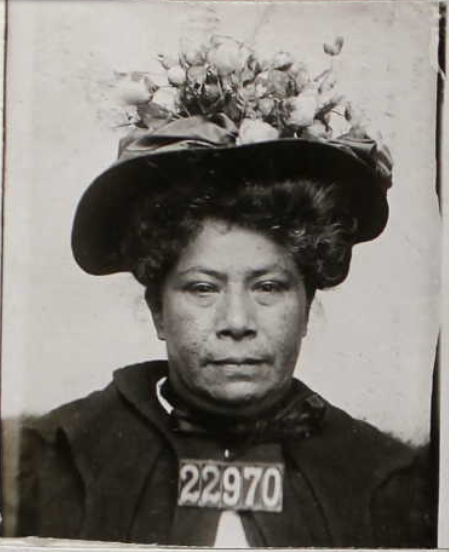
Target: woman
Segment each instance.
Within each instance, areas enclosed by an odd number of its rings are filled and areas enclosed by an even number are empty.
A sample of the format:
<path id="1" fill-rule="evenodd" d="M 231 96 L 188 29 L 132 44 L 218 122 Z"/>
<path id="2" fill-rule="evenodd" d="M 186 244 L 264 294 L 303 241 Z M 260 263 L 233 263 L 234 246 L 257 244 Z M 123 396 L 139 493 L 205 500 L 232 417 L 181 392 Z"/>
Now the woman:
<path id="1" fill-rule="evenodd" d="M 115 371 L 113 382 L 105 389 L 54 411 L 27 431 L 24 448 L 19 533 L 55 537 L 203 546 L 268 546 L 409 547 L 434 545 L 428 483 L 423 461 L 409 447 L 332 406 L 293 377 L 315 292 L 342 283 L 348 273 L 353 245 L 379 236 L 388 221 L 387 189 L 391 186 L 391 160 L 388 150 L 369 138 L 348 108 L 348 134 L 331 140 L 330 113 L 339 102 L 324 98 L 328 74 L 309 81 L 286 56 L 275 56 L 268 71 L 261 70 L 253 54 L 229 39 L 212 39 L 206 52 L 181 57 L 184 78 L 175 81 L 173 67 L 168 68 L 181 108 L 163 111 L 155 96 L 138 109 L 138 129 L 122 142 L 119 161 L 95 180 L 79 203 L 73 227 L 73 251 L 78 264 L 89 273 L 99 275 L 129 270 L 142 285 L 159 338 L 166 342 L 168 361 L 149 362 Z M 211 85 L 219 88 L 219 95 L 211 101 Z M 330 55 L 337 55 L 342 41 L 336 41 Z M 246 89 L 253 82 L 254 98 Z"/>

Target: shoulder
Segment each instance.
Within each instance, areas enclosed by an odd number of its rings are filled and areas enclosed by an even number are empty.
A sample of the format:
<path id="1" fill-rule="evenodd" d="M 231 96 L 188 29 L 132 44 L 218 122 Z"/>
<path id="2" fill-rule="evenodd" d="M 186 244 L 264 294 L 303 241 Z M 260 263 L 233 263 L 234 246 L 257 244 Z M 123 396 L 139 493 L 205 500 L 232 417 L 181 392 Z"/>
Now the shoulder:
<path id="1" fill-rule="evenodd" d="M 42 417 L 28 417 L 22 424 L 20 447 L 20 466 L 18 482 L 19 501 L 17 534 L 75 538 L 79 535 L 87 493 L 93 492 L 95 486 L 90 483 L 106 478 L 111 485 L 121 477 L 129 481 L 136 469 L 133 463 L 134 457 L 147 458 L 147 466 L 159 449 L 161 441 L 155 424 L 138 411 L 140 404 L 139 391 L 147 404 L 155 401 L 151 396 L 149 384 L 159 373 L 150 362 L 127 367 L 116 372 L 113 381 L 103 389 L 57 408 Z M 133 389 L 137 391 L 135 396 L 127 395 Z"/>
<path id="2" fill-rule="evenodd" d="M 129 419 L 134 409 L 138 408 L 140 400 L 149 401 L 153 398 L 151 392 L 151 380 L 157 378 L 162 371 L 161 363 L 145 362 L 115 370 L 113 379 L 105 388 L 91 393 L 85 397 L 72 401 L 54 409 L 45 415 L 37 417 L 28 417 L 24 419 L 23 430 L 27 435 L 34 435 L 46 442 L 50 443 L 56 440 L 58 432 L 62 430 L 65 433 L 74 438 L 113 427 L 112 422 L 120 425 L 120 419 L 124 418 Z M 140 399 L 132 392 L 133 388 L 137 390 L 144 388 L 145 396 Z"/>
<path id="3" fill-rule="evenodd" d="M 22 473 L 32 476 L 51 468 L 52 464 L 61 462 L 82 474 L 84 478 L 95 478 L 101 471 L 102 462 L 108 463 L 115 450 L 115 461 L 123 459 L 118 453 L 125 455 L 132 445 L 133 451 L 136 445 L 153 447 L 160 442 L 160 430 L 163 424 L 157 414 L 157 400 L 151 392 L 151 382 L 159 373 L 158 365 L 154 371 L 153 363 L 144 363 L 124 368 L 116 371 L 112 382 L 103 389 L 92 393 L 85 397 L 63 405 L 40 417 L 33 417 L 25 420 L 21 429 L 21 459 Z"/>
<path id="4" fill-rule="evenodd" d="M 380 430 L 369 422 L 355 418 L 343 410 L 328 403 L 323 437 L 329 439 L 333 434 L 333 439 L 338 440 L 342 448 L 350 447 L 353 453 L 362 458 L 368 456 L 383 462 L 387 458 L 407 463 L 410 459 L 413 448 L 399 438 L 395 436 Z"/>
<path id="5" fill-rule="evenodd" d="M 364 421 L 354 418 L 344 411 L 322 399 L 326 406 L 321 425 L 308 439 L 293 444 L 291 450 L 299 468 L 306 476 L 327 515 L 329 524 L 343 542 L 366 546 L 366 542 L 371 542 L 373 546 L 402 547 L 430 546 L 434 540 L 434 516 L 436 501 L 432 491 L 432 465 L 429 447 L 414 447 Z"/>
<path id="6" fill-rule="evenodd" d="M 325 448 L 331 447 L 338 459 L 336 463 L 344 469 L 354 470 L 363 476 L 365 483 L 369 477 L 372 492 L 384 485 L 386 481 L 391 481 L 416 469 L 419 465 L 423 466 L 422 460 L 422 452 L 426 447 L 418 447 L 404 441 L 395 436 L 380 430 L 368 422 L 354 418 L 343 410 L 328 403 L 323 430 L 318 439 L 318 443 Z"/>
<path id="7" fill-rule="evenodd" d="M 391 469 L 407 465 L 413 460 L 413 448 L 399 439 L 378 429 L 368 422 L 357 419 L 307 388 L 309 396 L 314 396 L 314 401 L 321 404 L 322 413 L 320 423 L 306 443 L 296 443 L 309 451 L 311 456 L 319 458 L 326 462 L 331 462 L 337 472 L 349 470 L 354 465 L 359 466 L 358 471 L 365 471 L 371 475 L 380 478 Z M 330 450 L 331 454 L 327 454 Z"/>

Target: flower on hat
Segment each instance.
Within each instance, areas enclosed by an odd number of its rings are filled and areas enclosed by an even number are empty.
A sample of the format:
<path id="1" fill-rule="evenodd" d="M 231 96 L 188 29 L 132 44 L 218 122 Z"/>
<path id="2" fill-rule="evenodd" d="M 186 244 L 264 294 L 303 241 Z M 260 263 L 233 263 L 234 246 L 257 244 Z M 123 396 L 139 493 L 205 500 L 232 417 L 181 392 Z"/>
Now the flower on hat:
<path id="1" fill-rule="evenodd" d="M 343 116 L 344 108 L 344 98 L 335 92 L 337 78 L 333 67 L 314 77 L 310 75 L 307 66 L 287 51 L 277 51 L 268 61 L 259 59 L 253 49 L 229 36 L 213 35 L 206 44 L 194 45 L 185 41 L 177 58 L 161 54 L 157 56 L 166 74 L 167 85 L 157 87 L 145 74 L 132 73 L 128 82 L 122 83 L 123 104 L 138 106 L 138 117 L 132 117 L 132 124 L 144 128 L 154 128 L 155 124 L 150 120 L 156 111 L 160 120 L 160 109 L 165 110 L 167 123 L 178 118 L 196 116 L 212 117 L 223 114 L 235 124 L 238 130 L 237 143 L 247 143 L 250 135 L 253 141 L 265 140 L 267 136 L 286 137 L 300 137 L 308 127 L 324 128 L 323 137 L 332 134 L 329 115 L 332 110 Z M 340 54 L 343 44 L 343 37 L 338 37 L 333 45 L 325 44 L 324 49 L 332 58 Z"/>

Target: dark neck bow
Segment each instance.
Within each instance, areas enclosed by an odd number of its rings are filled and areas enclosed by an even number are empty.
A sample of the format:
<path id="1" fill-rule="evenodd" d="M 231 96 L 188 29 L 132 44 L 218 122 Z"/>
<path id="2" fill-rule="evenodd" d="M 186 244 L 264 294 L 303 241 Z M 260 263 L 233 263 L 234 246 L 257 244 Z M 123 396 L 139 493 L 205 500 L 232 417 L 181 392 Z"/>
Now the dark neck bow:
<path id="1" fill-rule="evenodd" d="M 284 399 L 264 415 L 256 419 L 245 419 L 211 415 L 192 410 L 175 395 L 167 379 L 161 389 L 164 398 L 174 406 L 169 418 L 172 430 L 178 433 L 207 436 L 228 440 L 234 440 L 255 443 L 283 441 L 292 437 L 307 437 L 321 428 L 327 404 L 317 395 L 312 393 L 299 382 L 294 379 L 291 389 Z"/>

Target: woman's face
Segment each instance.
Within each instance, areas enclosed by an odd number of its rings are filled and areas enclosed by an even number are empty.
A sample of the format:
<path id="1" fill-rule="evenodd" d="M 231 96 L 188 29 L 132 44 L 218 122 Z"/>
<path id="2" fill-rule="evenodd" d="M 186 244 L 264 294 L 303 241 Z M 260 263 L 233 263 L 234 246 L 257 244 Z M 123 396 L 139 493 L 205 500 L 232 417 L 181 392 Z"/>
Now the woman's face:
<path id="1" fill-rule="evenodd" d="M 289 387 L 308 320 L 308 307 L 304 282 L 294 262 L 285 249 L 260 233 L 216 220 L 206 220 L 201 231 L 183 251 L 177 263 L 165 280 L 159 308 L 151 308 L 159 338 L 166 341 L 169 366 L 169 377 L 174 390 L 188 403 L 197 408 L 216 413 L 247 416 L 259 413 L 279 400 Z"/>

